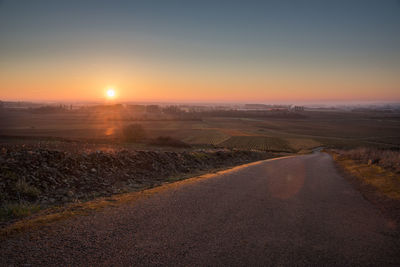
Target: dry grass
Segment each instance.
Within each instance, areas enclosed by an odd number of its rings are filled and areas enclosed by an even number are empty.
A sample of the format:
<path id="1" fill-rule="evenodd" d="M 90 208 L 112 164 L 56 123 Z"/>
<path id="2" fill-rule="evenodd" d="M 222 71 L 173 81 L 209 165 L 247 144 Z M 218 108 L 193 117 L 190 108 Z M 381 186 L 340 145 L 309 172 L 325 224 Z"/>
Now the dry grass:
<path id="1" fill-rule="evenodd" d="M 339 153 L 343 156 L 347 158 L 355 160 L 365 164 L 372 164 L 377 165 L 395 172 L 400 174 L 400 151 L 386 150 L 379 149 L 373 148 L 359 148 L 346 151 L 340 151 Z"/>
<path id="2" fill-rule="evenodd" d="M 346 171 L 355 177 L 361 182 L 368 185 L 372 186 L 376 191 L 382 195 L 391 199 L 400 200 L 400 174 L 394 172 L 381 166 L 374 164 L 370 164 L 361 162 L 357 157 L 365 158 L 358 153 L 357 156 L 353 152 L 341 154 L 342 153 L 333 153 L 333 157 L 338 164 Z M 351 156 L 355 158 L 351 158 Z"/>

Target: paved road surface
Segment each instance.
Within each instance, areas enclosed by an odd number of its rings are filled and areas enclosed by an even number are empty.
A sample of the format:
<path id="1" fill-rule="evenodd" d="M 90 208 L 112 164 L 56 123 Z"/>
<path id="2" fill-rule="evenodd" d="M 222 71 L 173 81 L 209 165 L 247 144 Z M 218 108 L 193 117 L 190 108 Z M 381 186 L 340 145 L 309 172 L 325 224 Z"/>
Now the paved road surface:
<path id="1" fill-rule="evenodd" d="M 134 203 L 111 207 L 91 215 L 74 217 L 54 224 L 39 231 L 19 235 L 0 244 L 0 265 L 94 265 L 133 265 L 137 266 L 162 265 L 182 265 L 189 266 L 222 265 L 229 266 L 268 265 L 272 266 L 293 265 L 301 266 L 322 265 L 342 266 L 357 265 L 395 266 L 400 264 L 399 243 L 395 236 L 396 225 L 386 219 L 338 174 L 329 155 L 318 152 L 314 154 L 268 161 L 220 175 L 216 177 L 182 185 L 139 200 Z"/>

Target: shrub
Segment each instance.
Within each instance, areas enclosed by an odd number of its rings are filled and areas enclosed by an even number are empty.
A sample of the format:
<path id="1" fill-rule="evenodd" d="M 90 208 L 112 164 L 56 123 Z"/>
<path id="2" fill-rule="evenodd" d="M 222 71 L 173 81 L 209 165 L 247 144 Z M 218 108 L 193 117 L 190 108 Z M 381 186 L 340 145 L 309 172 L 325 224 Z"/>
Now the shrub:
<path id="1" fill-rule="evenodd" d="M 138 124 L 131 124 L 124 127 L 123 126 L 122 133 L 124 140 L 131 142 L 135 142 L 143 140 L 145 137 L 146 136 L 145 131 L 142 125 Z"/>

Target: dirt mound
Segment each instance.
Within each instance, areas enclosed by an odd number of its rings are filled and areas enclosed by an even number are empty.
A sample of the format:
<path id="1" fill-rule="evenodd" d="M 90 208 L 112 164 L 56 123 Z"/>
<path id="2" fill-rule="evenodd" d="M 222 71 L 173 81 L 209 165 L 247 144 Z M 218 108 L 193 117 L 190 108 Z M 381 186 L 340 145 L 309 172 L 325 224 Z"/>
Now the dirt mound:
<path id="1" fill-rule="evenodd" d="M 124 150 L 113 153 L 99 151 L 92 153 L 77 153 L 45 149 L 34 149 L 19 147 L 5 147 L 0 150 L 0 204 L 15 202 L 21 202 L 38 203 L 45 206 L 67 202 L 85 200 L 100 196 L 108 196 L 112 194 L 130 191 L 153 186 L 180 176 L 218 168 L 227 167 L 258 160 L 272 157 L 273 154 L 250 151 L 220 150 L 213 150 L 190 152 L 142 151 L 132 151 Z"/>

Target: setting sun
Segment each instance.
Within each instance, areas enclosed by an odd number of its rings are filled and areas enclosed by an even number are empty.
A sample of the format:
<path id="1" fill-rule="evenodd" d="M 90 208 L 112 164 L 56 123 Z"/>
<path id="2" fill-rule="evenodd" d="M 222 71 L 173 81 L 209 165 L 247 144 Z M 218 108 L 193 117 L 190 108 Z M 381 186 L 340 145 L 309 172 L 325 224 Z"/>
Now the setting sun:
<path id="1" fill-rule="evenodd" d="M 106 95 L 107 93 L 107 98 L 109 98 L 110 99 L 115 97 L 115 90 L 112 88 L 111 88 L 107 90 Z"/>

